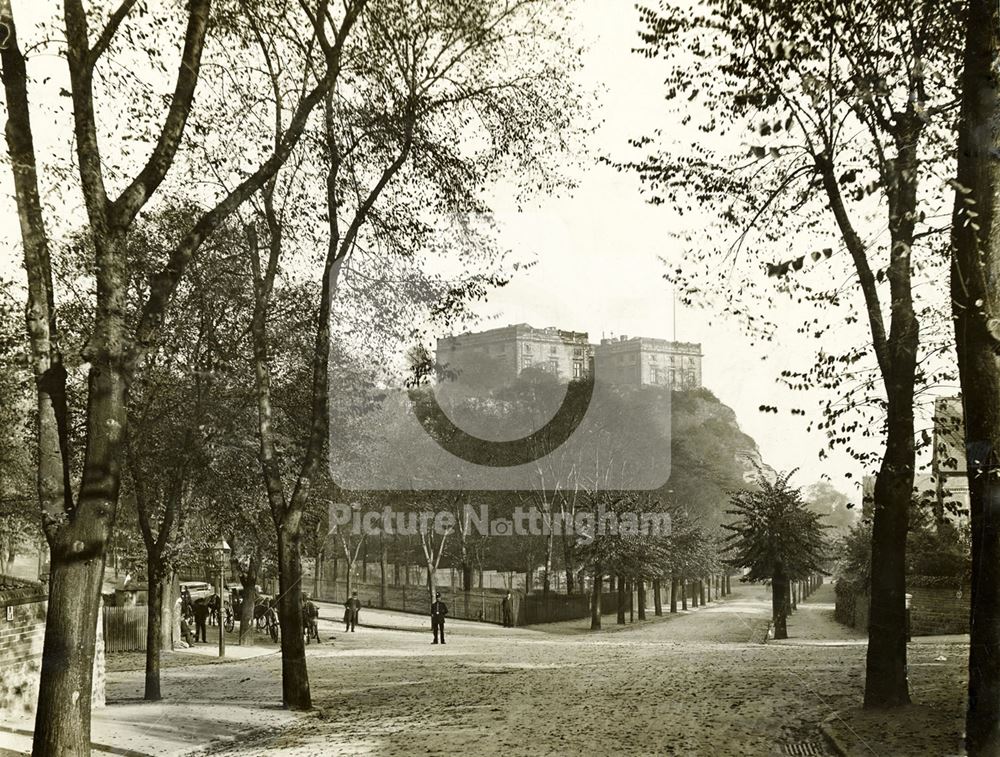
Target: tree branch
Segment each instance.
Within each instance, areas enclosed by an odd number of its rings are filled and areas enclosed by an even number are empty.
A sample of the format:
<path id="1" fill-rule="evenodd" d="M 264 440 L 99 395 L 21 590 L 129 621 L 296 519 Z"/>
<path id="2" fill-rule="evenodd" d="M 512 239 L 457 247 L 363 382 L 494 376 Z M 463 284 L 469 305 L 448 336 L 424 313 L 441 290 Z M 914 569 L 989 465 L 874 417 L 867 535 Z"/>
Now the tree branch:
<path id="1" fill-rule="evenodd" d="M 112 204 L 111 215 L 113 223 L 120 228 L 127 227 L 163 181 L 178 149 L 191 108 L 198 79 L 207 26 L 211 0 L 190 0 L 188 23 L 185 35 L 185 42 L 171 104 L 158 140 L 148 161 L 135 179 Z M 80 0 L 67 0 L 78 4 Z"/>
<path id="2" fill-rule="evenodd" d="M 99 58 L 103 55 L 124 19 L 135 5 L 138 0 L 123 0 L 118 8 L 113 12 L 99 38 L 91 49 L 88 61 L 88 68 L 92 70 Z"/>

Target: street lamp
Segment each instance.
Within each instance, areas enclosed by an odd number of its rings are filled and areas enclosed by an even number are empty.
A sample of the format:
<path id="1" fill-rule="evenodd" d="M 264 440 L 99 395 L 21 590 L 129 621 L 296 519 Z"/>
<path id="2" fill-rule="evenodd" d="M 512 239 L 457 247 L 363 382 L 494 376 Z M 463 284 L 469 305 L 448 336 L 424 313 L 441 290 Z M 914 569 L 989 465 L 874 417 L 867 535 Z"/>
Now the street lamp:
<path id="1" fill-rule="evenodd" d="M 231 551 L 230 547 L 220 534 L 220 541 L 216 548 L 216 555 L 219 567 L 218 582 L 219 612 L 218 622 L 219 626 L 218 656 L 221 658 L 225 656 L 225 630 L 224 607 L 225 603 L 224 596 L 224 574 L 227 561 Z"/>

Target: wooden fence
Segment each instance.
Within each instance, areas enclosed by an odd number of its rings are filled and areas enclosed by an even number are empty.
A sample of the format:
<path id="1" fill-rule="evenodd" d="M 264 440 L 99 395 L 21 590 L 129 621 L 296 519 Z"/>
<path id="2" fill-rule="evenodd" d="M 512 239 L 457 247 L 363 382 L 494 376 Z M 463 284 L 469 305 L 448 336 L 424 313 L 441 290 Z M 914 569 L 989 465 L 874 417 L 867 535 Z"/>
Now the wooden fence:
<path id="1" fill-rule="evenodd" d="M 105 653 L 116 652 L 146 651 L 147 619 L 148 608 L 144 606 L 132 606 L 128 607 L 103 607 L 103 626 Z"/>
<path id="2" fill-rule="evenodd" d="M 351 585 L 352 591 L 356 591 L 363 606 L 424 614 L 429 613 L 431 599 L 429 590 L 426 586 L 412 585 L 387 585 L 383 596 L 381 584 L 356 582 Z M 468 592 L 464 592 L 441 587 L 443 598 L 449 609 L 449 616 L 453 618 L 483 621 L 498 624 L 502 622 L 501 603 L 506 591 L 498 589 L 478 589 Z M 347 582 L 323 580 L 312 584 L 310 593 L 317 599 L 338 604 L 343 603 L 347 596 Z M 523 593 L 512 591 L 513 615 L 516 623 L 519 616 Z"/>

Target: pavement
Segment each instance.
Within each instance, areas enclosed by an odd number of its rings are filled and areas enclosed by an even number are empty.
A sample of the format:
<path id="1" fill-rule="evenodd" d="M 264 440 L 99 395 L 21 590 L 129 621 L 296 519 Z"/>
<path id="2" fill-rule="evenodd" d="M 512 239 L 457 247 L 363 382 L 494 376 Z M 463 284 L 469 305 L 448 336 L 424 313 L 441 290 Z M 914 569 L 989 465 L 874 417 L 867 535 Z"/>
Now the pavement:
<path id="1" fill-rule="evenodd" d="M 429 615 L 377 609 L 363 607 L 359 613 L 358 627 L 362 629 L 373 629 L 399 631 L 425 632 L 431 634 Z M 520 628 L 508 629 L 496 624 L 448 618 L 447 627 L 457 633 L 474 636 L 504 636 L 510 633 L 527 632 L 528 629 Z M 333 628 L 343 632 L 344 605 L 313 600 L 319 610 L 321 620 L 328 621 Z"/>
<path id="2" fill-rule="evenodd" d="M 107 706 L 92 710 L 91 732 L 92 752 L 99 755 L 110 754 L 129 756 L 188 754 L 210 743 L 232 742 L 265 729 L 275 729 L 288 725 L 301 715 L 283 710 L 280 704 L 280 671 L 277 677 L 277 699 L 272 686 L 246 687 L 250 679 L 245 675 L 248 664 L 267 658 L 278 661 L 280 670 L 280 652 L 273 647 L 228 647 L 225 660 L 218 660 L 216 646 L 206 645 L 167 653 L 180 658 L 161 671 L 162 700 L 154 703 L 143 700 L 144 670 L 109 671 L 107 675 Z M 30 754 L 33 719 L 7 719 L 0 727 L 0 756 Z M 205 657 L 205 663 L 192 662 Z"/>
<path id="3" fill-rule="evenodd" d="M 823 586 L 789 618 L 789 641 L 765 643 L 770 597 L 766 588 L 734 584 L 734 594 L 706 606 L 620 627 L 607 615 L 601 631 L 590 632 L 588 619 L 514 629 L 465 621 L 449 621 L 446 646 L 432 646 L 424 617 L 363 608 L 361 628 L 344 634 L 338 605 L 321 605 L 321 643 L 306 647 L 315 712 L 303 715 L 280 708 L 280 658 L 271 647 L 254 656 L 234 655 L 219 665 L 208 646 L 185 652 L 184 665 L 163 669 L 163 702 L 142 702 L 142 669 L 113 671 L 108 675 L 108 706 L 94 713 L 95 754 L 162 755 L 198 754 L 310 756 L 319 755 L 502 754 L 510 755 L 645 754 L 720 757 L 755 755 L 945 755 L 955 722 L 955 701 L 965 694 L 953 677 L 963 655 L 962 639 L 911 646 L 911 683 L 915 699 L 942 697 L 933 725 L 945 739 L 903 740 L 907 733 L 921 726 L 859 721 L 852 710 L 862 698 L 865 645 L 857 633 L 832 620 L 832 588 Z M 0 736 L 0 757 L 29 751 L 31 723 L 10 725 Z M 944 647 L 949 650 L 947 662 L 938 660 Z M 204 665 L 191 659 L 205 654 Z"/>

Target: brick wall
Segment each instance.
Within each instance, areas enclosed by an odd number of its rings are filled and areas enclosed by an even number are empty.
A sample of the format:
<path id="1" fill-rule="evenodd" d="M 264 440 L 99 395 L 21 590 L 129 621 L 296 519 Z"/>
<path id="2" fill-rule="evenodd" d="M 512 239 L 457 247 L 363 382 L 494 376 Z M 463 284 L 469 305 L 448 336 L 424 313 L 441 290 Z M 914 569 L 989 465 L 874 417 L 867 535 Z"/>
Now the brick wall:
<path id="1" fill-rule="evenodd" d="M 916 636 L 951 634 L 965 634 L 969 632 L 969 589 L 965 588 L 908 586 L 906 591 L 911 594 L 911 635 Z M 868 625 L 869 598 L 867 594 L 845 590 L 838 587 L 835 616 L 842 623 L 864 631 Z"/>
<path id="2" fill-rule="evenodd" d="M 907 590 L 913 595 L 911 606 L 911 635 L 965 634 L 969 632 L 969 589 L 912 587 Z"/>
<path id="3" fill-rule="evenodd" d="M 47 603 L 45 589 L 38 585 L 24 585 L 16 587 L 0 586 L 0 717 L 27 717 L 32 715 L 36 706 L 44 636 Z M 98 639 L 94 665 L 93 706 L 98 707 L 105 705 L 105 671 L 102 628 L 100 621 L 97 627 Z"/>
<path id="4" fill-rule="evenodd" d="M 0 670 L 0 714 L 16 717 L 32 715 L 37 699 L 37 685 L 41 662 L 46 610 L 46 596 L 42 587 L 22 587 L 0 591 Z"/>

